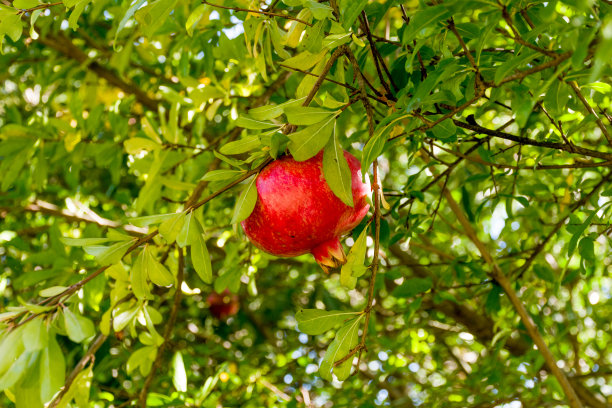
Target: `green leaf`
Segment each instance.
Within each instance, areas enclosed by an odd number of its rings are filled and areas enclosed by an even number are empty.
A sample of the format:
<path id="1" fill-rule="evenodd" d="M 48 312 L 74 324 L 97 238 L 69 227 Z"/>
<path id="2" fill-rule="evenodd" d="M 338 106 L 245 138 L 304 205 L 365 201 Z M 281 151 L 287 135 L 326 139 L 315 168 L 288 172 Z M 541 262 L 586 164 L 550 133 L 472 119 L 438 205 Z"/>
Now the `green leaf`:
<path id="1" fill-rule="evenodd" d="M 207 4 L 201 4 L 193 10 L 189 15 L 185 24 L 185 28 L 187 32 L 190 37 L 193 35 L 193 31 L 195 27 L 199 22 L 202 18 L 208 6 Z"/>
<path id="2" fill-rule="evenodd" d="M 401 297 L 410 298 L 422 293 L 426 292 L 432 288 L 433 284 L 431 278 L 413 278 L 411 279 L 407 279 L 399 286 L 394 289 L 392 294 L 396 297 Z"/>
<path id="3" fill-rule="evenodd" d="M 124 310 L 118 311 L 118 313 L 114 316 L 113 321 L 113 329 L 115 332 L 119 332 L 123 330 L 137 315 L 140 309 L 139 307 L 133 307 L 135 308 Z"/>
<path id="4" fill-rule="evenodd" d="M 95 246 L 95 245 L 112 241 L 110 238 L 77 238 L 61 237 L 60 239 L 65 245 L 72 246 Z"/>
<path id="5" fill-rule="evenodd" d="M 77 407 L 82 408 L 89 407 L 89 397 L 93 373 L 92 364 L 90 364 L 76 376 L 69 389 L 62 397 L 56 408 L 66 408 L 71 401 L 74 400 Z"/>
<path id="6" fill-rule="evenodd" d="M 144 274 L 150 281 L 159 286 L 169 286 L 173 284 L 175 280 L 174 277 L 170 271 L 156 259 L 151 254 L 148 246 L 145 246 L 141 253 L 142 258 L 142 266 L 144 270 Z"/>
<path id="7" fill-rule="evenodd" d="M 501 309 L 501 297 L 503 293 L 503 289 L 498 285 L 494 284 L 487 296 L 485 303 L 485 308 L 488 313 L 493 314 Z"/>
<path id="8" fill-rule="evenodd" d="M 164 221 L 159 227 L 159 233 L 166 241 L 169 245 L 175 241 L 183 226 L 185 221 L 186 214 L 185 212 L 181 212 L 174 215 L 174 216 Z"/>
<path id="9" fill-rule="evenodd" d="M 0 164 L 0 174 L 2 174 L 2 178 L 0 186 L 0 190 L 7 191 L 14 183 L 23 172 L 23 168 L 33 154 L 33 141 L 29 138 L 18 138 L 18 140 L 9 139 L 1 143 L 0 146 L 9 144 L 9 152 L 2 153 L 0 148 L 0 152 L 4 156 Z M 3 28 L 2 27 L 7 20 L 2 20 L 0 23 L 0 42 L 1 44 Z M 16 148 L 17 151 L 10 152 L 11 148 Z"/>
<path id="10" fill-rule="evenodd" d="M 433 127 L 431 130 L 435 137 L 435 138 L 443 141 L 448 140 L 456 136 L 457 130 L 456 126 L 451 118 L 447 118 Z"/>
<path id="11" fill-rule="evenodd" d="M 147 138 L 137 137 L 132 138 L 128 139 L 124 142 L 124 146 L 127 153 L 134 155 L 138 154 L 143 151 L 150 151 L 155 150 L 161 148 L 160 144 L 154 141 Z"/>
<path id="12" fill-rule="evenodd" d="M 175 216 L 177 213 L 170 213 L 166 214 L 159 214 L 147 216 L 131 218 L 128 219 L 129 222 L 136 226 L 143 227 L 163 222 L 164 221 Z"/>
<path id="13" fill-rule="evenodd" d="M 578 247 L 579 247 L 579 252 L 581 257 L 585 260 L 591 262 L 595 262 L 594 241 L 591 237 L 586 236 L 580 240 Z"/>
<path id="14" fill-rule="evenodd" d="M 286 114 L 288 122 L 292 124 L 299 125 L 311 125 L 323 121 L 333 114 L 338 112 L 332 112 L 328 110 L 314 107 L 303 107 L 289 107 L 284 110 L 285 115 Z"/>
<path id="15" fill-rule="evenodd" d="M 312 15 L 315 19 L 320 20 L 332 17 L 333 9 L 328 5 L 320 3 L 314 0 L 304 0 L 304 6 L 309 9 L 312 13 Z"/>
<path id="16" fill-rule="evenodd" d="M 66 366 L 64 356 L 54 335 L 49 338 L 48 345 L 44 349 L 40 358 L 40 396 L 42 402 L 50 401 L 57 392 L 64 386 Z"/>
<path id="17" fill-rule="evenodd" d="M 306 50 L 312 53 L 317 53 L 321 52 L 323 44 L 323 39 L 325 35 L 325 30 L 328 25 L 328 20 L 320 20 L 314 26 L 305 28 L 304 36 L 302 40 L 302 44 Z"/>
<path id="18" fill-rule="evenodd" d="M 23 10 L 32 8 L 40 4 L 38 0 L 16 0 L 12 3 L 12 7 Z"/>
<path id="19" fill-rule="evenodd" d="M 326 182 L 335 195 L 344 203 L 353 208 L 352 179 L 352 175 L 347 161 L 344 155 L 344 152 L 337 139 L 335 129 L 334 134 L 329 140 L 324 150 L 323 159 L 323 171 Z"/>
<path id="20" fill-rule="evenodd" d="M 7 35 L 15 42 L 19 40 L 22 34 L 23 30 L 23 23 L 20 16 L 16 12 L 9 14 L 2 14 L 0 21 L 0 46 L 5 34 Z"/>
<path id="21" fill-rule="evenodd" d="M 116 263 L 120 261 L 123 257 L 128 248 L 134 243 L 131 241 L 127 241 L 123 242 L 119 242 L 109 247 L 96 256 L 99 264 L 103 266 Z"/>
<path id="22" fill-rule="evenodd" d="M 538 52 L 525 48 L 524 48 L 522 53 L 509 59 L 496 69 L 494 81 L 498 84 L 515 69 L 523 65 L 528 63 L 538 56 Z"/>
<path id="23" fill-rule="evenodd" d="M 180 232 L 176 240 L 178 246 L 183 248 L 191 243 L 190 239 L 191 237 L 190 232 L 193 228 L 193 223 L 197 222 L 192 210 L 186 213 L 185 220 L 182 227 Z"/>
<path id="24" fill-rule="evenodd" d="M 424 10 L 418 11 L 415 15 L 410 18 L 410 23 L 403 33 L 402 42 L 404 44 L 411 44 L 414 38 L 425 29 L 431 26 L 437 25 L 438 22 L 448 19 L 452 13 L 445 5 L 441 4 L 432 7 L 428 7 Z"/>
<path id="25" fill-rule="evenodd" d="M 68 336 L 73 342 L 79 343 L 88 338 L 92 337 L 95 333 L 95 329 L 91 320 L 81 315 L 76 315 L 66 306 L 63 311 L 64 322 Z"/>
<path id="26" fill-rule="evenodd" d="M 241 193 L 236 202 L 233 217 L 231 223 L 235 224 L 247 219 L 254 209 L 257 201 L 257 189 L 256 184 L 257 176 L 253 176 L 247 184 L 245 188 Z"/>
<path id="27" fill-rule="evenodd" d="M 355 289 L 357 278 L 363 275 L 367 269 L 364 265 L 367 247 L 367 232 L 368 228 L 364 228 L 355 242 L 347 257 L 347 262 L 341 267 L 340 282 L 341 284 L 350 289 Z"/>
<path id="28" fill-rule="evenodd" d="M 83 12 L 85 8 L 90 2 L 92 0 L 80 0 L 75 6 L 69 17 L 68 22 L 69 20 L 69 27 L 74 30 L 75 30 L 79 27 L 77 23 L 79 18 Z"/>
<path id="29" fill-rule="evenodd" d="M 568 257 L 571 257 L 574 251 L 581 236 L 584 232 L 591 224 L 599 209 L 594 209 L 591 213 L 580 226 L 576 227 L 573 231 L 573 235 L 568 244 Z"/>
<path id="30" fill-rule="evenodd" d="M 358 345 L 358 333 L 362 315 L 356 318 L 346 323 L 337 333 L 334 339 L 330 344 L 322 361 L 320 367 L 319 372 L 322 378 L 331 381 L 333 372 L 339 381 L 345 380 L 350 374 L 353 357 L 349 359 L 335 368 L 334 363 L 347 356 L 352 349 Z"/>
<path id="31" fill-rule="evenodd" d="M 43 318 L 36 318 L 26 324 L 23 330 L 22 338 L 24 346 L 27 351 L 33 351 L 40 350 L 47 347 L 48 339 L 49 338 L 47 328 Z"/>
<path id="32" fill-rule="evenodd" d="M 354 318 L 359 313 L 355 312 L 329 311 L 318 309 L 302 309 L 296 313 L 295 317 L 298 323 L 298 328 L 300 331 L 309 335 L 319 335 L 350 319 Z"/>
<path id="33" fill-rule="evenodd" d="M 455 75 L 460 69 L 456 59 L 444 59 L 437 64 L 435 71 L 429 72 L 426 79 L 418 85 L 416 90 L 406 105 L 406 111 L 410 112 L 418 108 L 425 103 L 434 98 L 435 94 L 431 94 L 438 84 Z"/>
<path id="34" fill-rule="evenodd" d="M 267 122 L 251 118 L 245 115 L 240 115 L 235 123 L 237 127 L 238 126 L 247 129 L 253 129 L 258 130 L 263 129 L 267 129 L 280 126 L 271 122 Z"/>
<path id="35" fill-rule="evenodd" d="M 539 265 L 533 265 L 533 270 L 536 276 L 541 279 L 548 282 L 553 283 L 556 281 L 555 274 L 554 276 L 553 272 L 550 267 L 543 266 Z"/>
<path id="36" fill-rule="evenodd" d="M 146 261 L 144 252 L 144 248 L 136 259 L 133 264 L 130 271 L 130 279 L 132 290 L 134 294 L 138 299 L 142 300 L 150 298 L 151 296 L 147 280 L 147 272 L 145 263 Z"/>
<path id="37" fill-rule="evenodd" d="M 368 141 L 364 147 L 362 155 L 361 166 L 362 174 L 366 174 L 370 166 L 379 155 L 383 152 L 387 137 L 396 125 L 401 121 L 409 117 L 409 115 L 405 113 L 396 113 L 382 120 L 376 128 L 373 136 Z"/>
<path id="38" fill-rule="evenodd" d="M 187 377 L 183 360 L 181 353 L 177 351 L 174 356 L 172 361 L 173 371 L 173 376 L 172 380 L 176 390 L 180 392 L 187 392 Z"/>
<path id="39" fill-rule="evenodd" d="M 232 155 L 245 153 L 249 151 L 260 147 L 261 143 L 258 136 L 254 135 L 255 136 L 248 136 L 239 140 L 228 143 L 220 147 L 219 152 L 225 155 Z"/>
<path id="40" fill-rule="evenodd" d="M 327 143 L 333 130 L 335 123 L 335 119 L 333 116 L 328 119 L 307 127 L 297 132 L 288 135 L 290 140 L 288 147 L 293 157 L 297 161 L 304 161 L 313 157 L 320 152 Z"/>
<path id="41" fill-rule="evenodd" d="M 329 35 L 324 38 L 323 42 L 323 46 L 330 50 L 332 50 L 338 47 L 351 41 L 351 37 L 352 33 L 346 32 L 347 33 L 335 34 Z"/>
<path id="42" fill-rule="evenodd" d="M 282 62 L 282 65 L 292 68 L 296 68 L 302 70 L 307 70 L 311 68 L 321 61 L 327 52 L 327 50 L 323 50 L 317 54 L 314 54 L 308 51 L 304 51 L 291 58 L 287 59 Z"/>
<path id="43" fill-rule="evenodd" d="M 141 375 L 146 376 L 150 372 L 151 366 L 155 358 L 158 349 L 154 346 L 145 346 L 133 352 L 129 358 L 126 365 L 126 370 L 129 375 L 137 368 L 139 368 Z"/>
<path id="44" fill-rule="evenodd" d="M 7 333 L 8 332 L 3 331 L 0 337 L 0 356 L 3 356 L 0 360 L 0 379 L 9 369 L 9 372 L 15 362 L 24 351 L 23 334 L 24 326 L 21 326 Z"/>
<path id="45" fill-rule="evenodd" d="M 359 0 L 355 1 L 345 1 L 341 13 L 343 17 L 342 22 L 342 26 L 348 31 L 368 3 L 368 0 Z"/>
<path id="46" fill-rule="evenodd" d="M 152 38 L 155 33 L 163 24 L 174 8 L 178 0 L 159 0 L 148 4 L 144 7 L 140 9 L 135 13 L 135 17 L 138 22 L 143 33 L 150 39 Z"/>
<path id="47" fill-rule="evenodd" d="M 0 391 L 10 388 L 22 379 L 28 367 L 32 362 L 32 360 L 38 357 L 38 352 L 23 352 L 19 357 L 4 374 L 0 379 Z"/>
<path id="48" fill-rule="evenodd" d="M 283 44 L 281 37 L 281 33 L 276 20 L 272 19 L 268 21 L 270 21 L 269 29 L 272 45 L 274 49 L 280 58 L 287 59 L 291 57 L 290 53 L 284 49 Z"/>
<path id="49" fill-rule="evenodd" d="M 191 244 L 191 258 L 194 269 L 202 281 L 208 284 L 212 283 L 212 269 L 211 260 L 202 232 L 198 230 Z"/>
<path id="50" fill-rule="evenodd" d="M 244 171 L 240 170 L 220 169 L 222 170 L 214 170 L 208 172 L 200 179 L 206 181 L 218 181 L 235 179 L 239 177 L 245 173 Z"/>
<path id="51" fill-rule="evenodd" d="M 39 292 L 39 296 L 44 297 L 52 297 L 60 294 L 66 291 L 67 287 L 61 286 L 51 286 L 53 287 L 46 288 L 42 290 Z"/>

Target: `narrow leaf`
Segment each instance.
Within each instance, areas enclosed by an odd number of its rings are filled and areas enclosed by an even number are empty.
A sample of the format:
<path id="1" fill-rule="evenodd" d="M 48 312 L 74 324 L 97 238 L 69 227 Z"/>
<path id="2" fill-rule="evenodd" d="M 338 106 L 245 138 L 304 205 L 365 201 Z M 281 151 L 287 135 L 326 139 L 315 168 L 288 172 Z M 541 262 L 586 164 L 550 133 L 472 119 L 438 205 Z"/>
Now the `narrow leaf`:
<path id="1" fill-rule="evenodd" d="M 185 221 L 186 212 L 182 212 L 176 214 L 172 217 L 166 220 L 160 225 L 159 230 L 160 235 L 165 239 L 168 244 L 173 243 L 176 239 L 182 228 Z"/>
<path id="2" fill-rule="evenodd" d="M 330 188 L 337 197 L 348 206 L 353 207 L 352 180 L 352 174 L 342 148 L 339 143 L 334 130 L 334 134 L 329 140 L 324 150 L 323 159 L 323 171 L 326 181 Z"/>
<path id="3" fill-rule="evenodd" d="M 249 136 L 242 139 L 227 143 L 220 148 L 219 152 L 225 155 L 232 155 L 245 153 L 251 150 L 253 150 L 261 146 L 261 143 L 258 136 L 254 135 L 255 136 Z"/>
<path id="4" fill-rule="evenodd" d="M 130 279 L 132 290 L 135 296 L 139 299 L 146 299 L 150 297 L 150 292 L 147 281 L 147 277 L 145 267 L 145 255 L 143 249 L 140 254 L 136 259 L 133 264 L 130 271 Z"/>
<path id="5" fill-rule="evenodd" d="M 341 381 L 347 378 L 350 373 L 353 358 L 349 358 L 348 360 L 335 368 L 333 364 L 349 354 L 350 350 L 357 346 L 358 340 L 358 334 L 359 326 L 362 316 L 359 316 L 345 324 L 337 333 L 334 339 L 330 344 L 321 364 L 319 372 L 322 378 L 332 381 L 332 372 L 336 374 L 337 378 Z"/>
<path id="6" fill-rule="evenodd" d="M 144 258 L 143 266 L 145 266 L 146 271 L 146 275 L 150 281 L 159 286 L 171 286 L 174 282 L 174 277 L 170 271 L 156 259 L 152 255 L 148 249 L 148 247 L 143 248 Z"/>
<path id="7" fill-rule="evenodd" d="M 191 258 L 194 269 L 202 281 L 208 284 L 212 283 L 212 268 L 210 256 L 202 233 L 197 233 L 191 245 Z"/>
<path id="8" fill-rule="evenodd" d="M 54 336 L 52 336 L 49 340 L 47 347 L 43 351 L 40 360 L 39 373 L 40 371 L 40 395 L 41 401 L 46 402 L 51 400 L 64 384 L 65 378 L 65 372 L 66 368 L 64 356 L 59 345 Z"/>
<path id="9" fill-rule="evenodd" d="M 295 317 L 298 323 L 298 329 L 302 332 L 311 335 L 319 335 L 352 318 L 358 313 L 354 312 L 330 311 L 316 309 L 302 309 L 296 313 Z"/>
<path id="10" fill-rule="evenodd" d="M 173 383 L 177 391 L 182 392 L 187 392 L 187 377 L 183 360 L 181 352 L 176 352 L 173 358 L 173 372 L 174 370 L 173 379 Z"/>
<path id="11" fill-rule="evenodd" d="M 356 285 L 357 280 L 367 269 L 364 265 L 367 247 L 367 228 L 364 228 L 347 256 L 347 262 L 343 265 L 342 265 L 340 277 L 340 283 L 350 289 L 354 289 Z"/>
<path id="12" fill-rule="evenodd" d="M 326 119 L 334 113 L 328 110 L 314 107 L 289 107 L 284 110 L 285 115 L 286 114 L 288 122 L 297 125 L 311 125 L 317 123 Z"/>
<path id="13" fill-rule="evenodd" d="M 290 140 L 288 147 L 293 157 L 297 161 L 305 161 L 315 156 L 327 143 L 330 137 L 334 127 L 334 116 L 328 119 L 307 127 L 297 132 L 288 135 Z"/>
<path id="14" fill-rule="evenodd" d="M 253 176 L 250 181 L 237 199 L 233 217 L 231 223 L 233 224 L 238 223 L 246 219 L 251 213 L 255 207 L 257 200 L 257 192 L 256 183 L 257 177 Z"/>
<path id="15" fill-rule="evenodd" d="M 274 123 L 257 120 L 244 115 L 240 115 L 236 121 L 236 125 L 243 128 L 248 129 L 256 129 L 254 130 L 263 129 L 268 129 L 274 127 L 278 127 L 278 125 Z"/>

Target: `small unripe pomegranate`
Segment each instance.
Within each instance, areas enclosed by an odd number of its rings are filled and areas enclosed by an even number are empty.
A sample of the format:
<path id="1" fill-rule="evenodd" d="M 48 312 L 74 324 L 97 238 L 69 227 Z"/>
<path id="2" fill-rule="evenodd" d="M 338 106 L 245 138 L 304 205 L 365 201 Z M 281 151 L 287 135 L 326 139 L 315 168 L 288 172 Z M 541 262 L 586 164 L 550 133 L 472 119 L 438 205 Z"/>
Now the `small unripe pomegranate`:
<path id="1" fill-rule="evenodd" d="M 232 293 L 227 289 L 220 294 L 216 292 L 212 292 L 208 297 L 206 301 L 210 304 L 209 308 L 213 316 L 223 320 L 234 315 L 238 312 L 240 306 L 239 303 L 239 299 L 238 295 Z"/>
<path id="2" fill-rule="evenodd" d="M 339 237 L 353 229 L 364 218 L 369 208 L 367 197 L 371 188 L 362 182 L 359 161 L 348 152 L 343 152 L 351 171 L 353 204 L 352 208 L 341 201 L 328 186 L 323 173 L 323 151 L 308 160 L 299 162 L 288 155 L 274 161 L 264 168 L 257 177 L 256 183 L 258 198 L 253 212 L 241 224 L 247 236 L 255 246 L 266 252 L 281 257 L 292 257 L 311 252 L 318 263 L 326 272 L 345 263 L 346 259 Z"/>

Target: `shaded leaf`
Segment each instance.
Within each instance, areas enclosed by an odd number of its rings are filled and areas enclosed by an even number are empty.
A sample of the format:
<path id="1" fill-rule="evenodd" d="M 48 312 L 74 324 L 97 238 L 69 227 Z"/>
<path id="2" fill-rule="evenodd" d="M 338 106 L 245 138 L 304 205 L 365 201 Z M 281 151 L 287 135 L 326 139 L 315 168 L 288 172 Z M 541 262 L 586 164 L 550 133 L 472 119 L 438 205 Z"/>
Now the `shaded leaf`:
<path id="1" fill-rule="evenodd" d="M 295 317 L 298 323 L 298 329 L 303 332 L 310 335 L 319 335 L 352 318 L 357 314 L 357 312 L 329 311 L 318 309 L 302 309 L 296 313 Z"/>
<path id="2" fill-rule="evenodd" d="M 329 140 L 324 150 L 323 159 L 323 171 L 325 179 L 330 188 L 338 198 L 348 206 L 353 207 L 352 180 L 352 174 L 342 148 L 338 141 L 334 130 L 334 134 Z"/>
<path id="3" fill-rule="evenodd" d="M 253 176 L 247 184 L 243 191 L 241 193 L 236 202 L 233 217 L 231 223 L 233 224 L 238 223 L 246 219 L 251 213 L 255 207 L 257 200 L 257 190 L 256 183 L 257 177 Z"/>

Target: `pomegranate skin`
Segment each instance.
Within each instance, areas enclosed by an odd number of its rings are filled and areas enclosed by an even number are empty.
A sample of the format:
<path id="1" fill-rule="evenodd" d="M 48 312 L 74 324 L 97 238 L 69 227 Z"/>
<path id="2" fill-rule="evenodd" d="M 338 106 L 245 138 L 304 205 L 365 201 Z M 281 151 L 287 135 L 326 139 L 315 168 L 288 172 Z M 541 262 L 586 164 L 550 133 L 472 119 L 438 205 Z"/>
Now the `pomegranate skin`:
<path id="1" fill-rule="evenodd" d="M 207 297 L 207 301 L 209 304 L 209 308 L 213 316 L 219 319 L 224 320 L 229 317 L 235 315 L 238 311 L 240 306 L 239 303 L 239 299 L 238 295 L 232 293 L 227 289 L 221 293 L 213 292 Z"/>
<path id="2" fill-rule="evenodd" d="M 323 151 L 310 159 L 299 163 L 290 156 L 285 156 L 276 160 L 264 168 L 257 177 L 256 183 L 258 198 L 254 209 L 250 216 L 241 223 L 245 233 L 254 245 L 264 251 L 280 257 L 291 257 L 311 252 L 326 272 L 327 267 L 336 267 L 345 262 L 344 252 L 338 238 L 353 229 L 368 212 L 367 196 L 370 191 L 370 186 L 361 182 L 360 162 L 348 152 L 344 152 L 352 177 L 352 192 L 354 208 L 347 206 L 330 189 L 324 177 L 322 166 Z"/>

